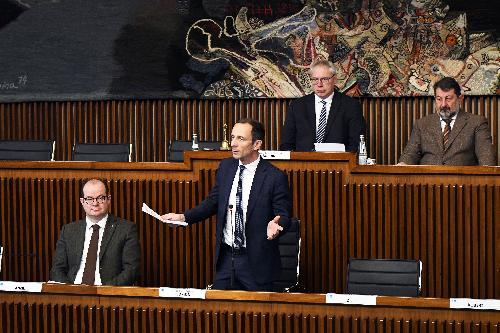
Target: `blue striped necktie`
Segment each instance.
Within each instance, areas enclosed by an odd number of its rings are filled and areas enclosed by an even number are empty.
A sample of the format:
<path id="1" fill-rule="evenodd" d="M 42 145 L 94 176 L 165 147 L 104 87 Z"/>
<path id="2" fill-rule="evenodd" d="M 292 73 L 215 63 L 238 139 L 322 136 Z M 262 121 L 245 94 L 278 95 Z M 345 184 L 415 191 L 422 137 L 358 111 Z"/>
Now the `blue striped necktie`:
<path id="1" fill-rule="evenodd" d="M 324 100 L 320 100 L 323 105 L 321 110 L 320 115 L 318 126 L 316 134 L 316 142 L 319 143 L 323 142 L 324 136 L 326 129 L 326 125 L 327 121 L 326 116 L 326 106 L 327 102 Z"/>

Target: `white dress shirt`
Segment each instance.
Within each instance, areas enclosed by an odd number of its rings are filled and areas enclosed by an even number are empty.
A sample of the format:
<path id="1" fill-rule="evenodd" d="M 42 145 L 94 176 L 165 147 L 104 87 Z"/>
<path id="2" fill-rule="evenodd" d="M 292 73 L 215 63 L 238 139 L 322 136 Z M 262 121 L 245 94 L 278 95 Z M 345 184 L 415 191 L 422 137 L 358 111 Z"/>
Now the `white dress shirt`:
<path id="1" fill-rule="evenodd" d="M 452 117 L 451 118 L 452 120 L 450 124 L 450 128 L 453 129 L 454 124 L 458 114 L 458 112 Z M 444 129 L 446 125 L 446 123 L 440 116 L 440 123 L 442 131 L 443 133 L 444 131 Z"/>
<path id="2" fill-rule="evenodd" d="M 326 120 L 328 121 L 329 114 L 333 99 L 334 93 L 333 93 L 325 99 L 322 99 L 316 95 L 315 96 L 315 107 L 316 125 L 316 129 L 318 128 L 319 124 L 320 116 L 323 105 L 324 104 L 320 101 L 326 101 Z"/>
<path id="3" fill-rule="evenodd" d="M 228 205 L 232 205 L 233 208 L 227 213 L 226 224 L 224 230 L 224 242 L 232 247 L 233 241 L 234 229 L 236 206 L 236 195 L 240 171 L 239 166 L 234 178 L 229 198 Z M 242 202 L 241 202 L 243 213 L 243 224 L 246 225 L 246 218 L 249 196 L 251 191 L 252 185 L 256 170 L 260 161 L 260 155 L 257 160 L 245 165 L 242 182 Z M 246 247 L 246 238 L 245 236 L 243 246 Z M 240 160 L 239 165 L 243 165 Z"/>
<path id="4" fill-rule="evenodd" d="M 86 216 L 86 228 L 84 246 L 80 266 L 75 278 L 74 284 L 82 284 L 83 273 L 85 266 L 90 241 L 93 231 L 92 225 L 93 227 L 94 223 Z M 99 238 L 98 243 L 97 258 L 99 258 L 101 243 L 108 216 L 107 215 L 97 223 L 99 226 Z M 94 285 L 102 285 L 99 270 L 100 270 L 99 259 L 96 263 L 95 278 Z"/>

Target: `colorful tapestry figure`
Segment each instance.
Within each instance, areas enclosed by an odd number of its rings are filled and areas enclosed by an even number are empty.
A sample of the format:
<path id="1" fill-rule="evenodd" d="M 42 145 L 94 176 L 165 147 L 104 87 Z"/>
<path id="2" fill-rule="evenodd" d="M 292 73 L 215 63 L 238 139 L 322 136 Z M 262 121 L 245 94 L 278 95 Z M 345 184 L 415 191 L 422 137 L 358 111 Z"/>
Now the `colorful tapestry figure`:
<path id="1" fill-rule="evenodd" d="M 466 94 L 485 95 L 498 93 L 500 85 L 500 47 L 492 36 L 486 33 L 468 34 L 466 13 L 447 15 L 449 8 L 440 0 L 373 1 L 315 0 L 306 2 L 302 9 L 294 14 L 266 23 L 257 15 L 249 16 L 248 6 L 242 6 L 236 15 L 226 16 L 222 23 L 212 19 L 201 19 L 193 23 L 186 34 L 186 52 L 203 67 L 224 63 L 228 65 L 223 78 L 207 85 L 202 93 L 203 97 L 227 97 L 234 98 L 257 97 L 298 97 L 311 92 L 307 67 L 317 57 L 328 58 L 336 64 L 338 73 L 338 85 L 341 90 L 353 95 L 392 96 L 427 95 L 432 93 L 432 83 L 444 76 L 453 76 L 464 88 Z M 186 88 L 191 89 L 186 81 Z"/>

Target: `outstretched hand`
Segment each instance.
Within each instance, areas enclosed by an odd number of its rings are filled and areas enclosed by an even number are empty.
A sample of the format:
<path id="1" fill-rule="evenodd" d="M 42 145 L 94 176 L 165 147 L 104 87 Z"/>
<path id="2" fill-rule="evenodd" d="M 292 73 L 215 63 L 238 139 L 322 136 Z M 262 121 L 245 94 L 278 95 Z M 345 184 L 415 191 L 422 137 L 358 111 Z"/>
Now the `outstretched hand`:
<path id="1" fill-rule="evenodd" d="M 169 213 L 160 216 L 161 220 L 166 223 L 169 221 L 180 221 L 184 222 L 185 221 L 185 217 L 184 214 Z M 171 227 L 176 227 L 177 225 L 169 223 L 167 224 Z"/>
<path id="2" fill-rule="evenodd" d="M 280 231 L 281 231 L 284 229 L 278 224 L 280 217 L 279 215 L 272 220 L 268 223 L 267 230 L 267 239 L 270 240 L 271 240 L 277 237 Z"/>

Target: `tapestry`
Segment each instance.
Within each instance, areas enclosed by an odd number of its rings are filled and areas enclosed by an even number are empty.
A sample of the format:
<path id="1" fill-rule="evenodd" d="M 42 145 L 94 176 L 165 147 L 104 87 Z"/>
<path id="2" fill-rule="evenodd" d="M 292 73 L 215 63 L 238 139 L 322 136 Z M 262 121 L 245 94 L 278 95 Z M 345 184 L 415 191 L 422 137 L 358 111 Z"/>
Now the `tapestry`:
<path id="1" fill-rule="evenodd" d="M 336 65 L 338 89 L 352 95 L 386 96 L 432 95 L 432 83 L 444 76 L 454 76 L 463 87 L 466 94 L 484 95 L 500 93 L 500 47 L 491 32 L 475 32 L 468 29 L 467 12 L 451 12 L 448 4 L 441 0 L 293 0 L 287 1 L 191 0 L 1 0 L 0 5 L 0 101 L 29 101 L 156 98 L 289 98 L 298 97 L 311 92 L 308 67 L 317 58 L 329 59 Z"/>

